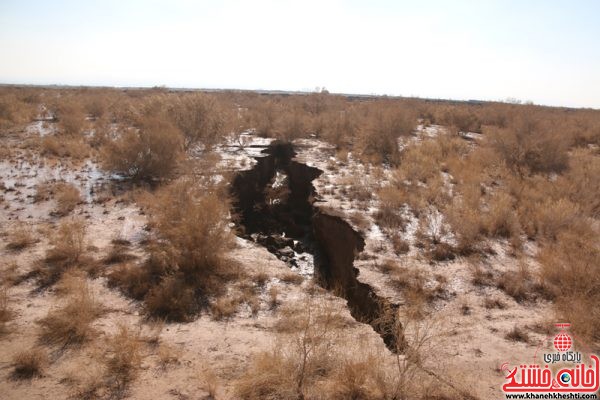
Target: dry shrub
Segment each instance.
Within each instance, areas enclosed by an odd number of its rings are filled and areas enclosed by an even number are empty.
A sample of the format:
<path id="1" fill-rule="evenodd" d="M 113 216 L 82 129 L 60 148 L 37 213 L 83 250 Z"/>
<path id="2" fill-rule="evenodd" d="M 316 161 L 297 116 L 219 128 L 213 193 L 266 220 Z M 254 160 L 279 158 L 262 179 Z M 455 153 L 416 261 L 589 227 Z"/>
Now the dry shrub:
<path id="1" fill-rule="evenodd" d="M 411 134 L 416 125 L 416 117 L 413 111 L 409 108 L 380 104 L 379 107 L 374 107 L 372 114 L 367 117 L 367 121 L 360 131 L 358 141 L 359 154 L 364 158 L 370 158 L 378 162 L 385 162 L 394 164 L 398 162 L 399 149 L 398 148 L 398 138 L 402 136 L 407 136 Z"/>
<path id="2" fill-rule="evenodd" d="M 519 327 L 515 326 L 514 328 L 505 335 L 505 338 L 512 341 L 517 341 L 527 343 L 530 341 L 529 336 L 526 331 Z"/>
<path id="3" fill-rule="evenodd" d="M 227 319 L 231 317 L 236 313 L 237 309 L 239 303 L 237 299 L 225 296 L 221 296 L 214 301 L 211 305 L 212 318 L 216 320 L 220 320 Z"/>
<path id="4" fill-rule="evenodd" d="M 190 282 L 208 284 L 209 277 L 217 275 L 231 273 L 232 264 L 224 257 L 233 244 L 233 237 L 228 228 L 228 214 L 229 210 L 227 201 L 218 193 L 217 188 L 202 188 L 198 182 L 186 180 L 180 180 L 160 190 L 157 194 L 151 210 L 152 220 L 158 230 L 160 237 L 166 241 L 173 250 L 177 259 L 178 271 L 184 274 Z"/>
<path id="5" fill-rule="evenodd" d="M 445 215 L 451 226 L 457 242 L 455 247 L 459 254 L 469 254 L 477 249 L 482 239 L 482 216 L 479 208 L 478 201 L 474 202 L 466 196 L 459 198 L 455 198 L 453 202 L 446 208 Z"/>
<path id="6" fill-rule="evenodd" d="M 566 199 L 560 199 L 557 201 L 547 200 L 542 203 L 537 205 L 531 216 L 537 235 L 542 238 L 546 239 L 555 240 L 559 234 L 573 226 L 583 223 L 580 217 L 580 211 L 578 205 Z"/>
<path id="7" fill-rule="evenodd" d="M 290 399 L 303 398 L 306 391 L 322 377 L 330 374 L 334 367 L 334 356 L 330 349 L 338 332 L 335 328 L 338 318 L 331 308 L 322 305 L 318 305 L 311 299 L 307 299 L 304 309 L 294 320 L 295 325 L 291 337 L 286 338 L 284 345 L 278 346 L 273 351 L 257 354 L 248 370 L 236 383 L 236 391 L 238 396 L 243 399 L 262 399 L 267 398 Z"/>
<path id="8" fill-rule="evenodd" d="M 202 188 L 198 182 L 181 180 L 160 189 L 148 203 L 152 225 L 156 227 L 159 241 L 149 248 L 149 256 L 142 266 L 128 265 L 117 268 L 109 277 L 109 284 L 120 287 L 126 294 L 138 299 L 144 299 L 146 311 L 151 315 L 170 320 L 187 321 L 200 311 L 208 302 L 208 297 L 219 294 L 222 290 L 224 282 L 238 276 L 237 266 L 225 256 L 233 244 L 232 235 L 227 225 L 228 209 L 227 204 L 214 188 Z"/>
<path id="9" fill-rule="evenodd" d="M 412 319 L 422 319 L 426 314 L 428 305 L 435 300 L 445 296 L 446 288 L 446 283 L 441 276 L 433 280 L 426 276 L 423 272 L 414 269 L 402 268 L 395 268 L 394 272 L 390 274 L 390 283 L 397 289 L 401 291 L 407 305 L 406 314 Z"/>
<path id="10" fill-rule="evenodd" d="M 486 269 L 478 264 L 472 264 L 471 270 L 472 272 L 472 279 L 471 281 L 473 285 L 480 286 L 492 286 L 494 283 L 494 275 L 491 271 Z"/>
<path id="11" fill-rule="evenodd" d="M 529 271 L 529 267 L 522 261 L 521 261 L 517 270 L 515 271 L 507 271 L 499 276 L 496 283 L 498 288 L 502 290 L 507 294 L 512 297 L 518 302 L 534 300 L 541 296 L 546 296 L 546 291 L 540 284 L 539 280 Z"/>
<path id="12" fill-rule="evenodd" d="M 109 345 L 108 354 L 105 361 L 106 367 L 106 377 L 108 385 L 111 389 L 112 394 L 119 398 L 124 395 L 130 383 L 134 380 L 141 365 L 142 360 L 141 347 L 141 339 L 138 333 L 134 333 L 124 325 L 120 325 L 117 333 L 108 340 Z"/>
<path id="13" fill-rule="evenodd" d="M 584 215 L 592 216 L 596 218 L 600 217 L 600 196 L 597 195 L 600 193 L 600 181 L 597 176 L 600 176 L 600 158 L 598 154 L 586 149 L 585 150 L 577 149 L 572 152 L 569 162 L 569 170 L 565 173 L 557 178 L 556 182 L 556 186 L 560 187 L 570 200 L 579 206 Z"/>
<path id="14" fill-rule="evenodd" d="M 56 185 L 54 192 L 56 193 L 55 198 L 57 204 L 54 213 L 59 216 L 63 216 L 67 215 L 72 212 L 77 205 L 82 201 L 81 195 L 79 189 L 72 184 L 65 182 L 61 182 Z"/>
<path id="15" fill-rule="evenodd" d="M 160 276 L 165 272 L 162 268 L 156 271 L 149 271 L 147 267 L 157 264 L 149 263 L 145 263 L 144 266 L 133 264 L 125 264 L 119 265 L 112 269 L 108 276 L 108 283 L 109 287 L 117 287 L 127 295 L 137 300 L 142 300 L 148 293 L 154 284 L 158 283 Z"/>
<path id="16" fill-rule="evenodd" d="M 0 94 L 0 128 L 10 128 L 16 125 L 25 124 L 35 117 L 35 107 L 22 100 L 14 93 L 7 92 L 3 90 Z"/>
<path id="17" fill-rule="evenodd" d="M 379 190 L 378 194 L 380 199 L 380 203 L 379 210 L 374 215 L 374 219 L 381 228 L 392 230 L 402 230 L 406 222 L 401 213 L 402 211 L 402 207 L 406 200 L 405 192 L 399 188 L 391 186 L 387 186 Z"/>
<path id="18" fill-rule="evenodd" d="M 169 123 L 159 119 L 150 117 L 144 120 L 140 129 L 131 128 L 120 133 L 118 138 L 106 144 L 101 153 L 101 160 L 105 169 L 122 174 L 134 180 L 143 180 L 150 181 L 167 177 L 172 174 L 181 156 L 182 142 L 182 136 L 179 130 Z"/>
<path id="19" fill-rule="evenodd" d="M 515 212 L 515 201 L 511 196 L 505 193 L 498 193 L 492 197 L 488 204 L 488 211 L 483 219 L 483 228 L 487 235 L 494 237 L 511 237 L 520 235 L 520 227 L 518 219 Z"/>
<path id="20" fill-rule="evenodd" d="M 84 268 L 92 266 L 92 260 L 84 254 L 86 247 L 86 243 L 85 236 L 86 226 L 84 221 L 79 219 L 65 220 L 59 226 L 55 235 L 50 238 L 50 243 L 51 247 L 47 250 L 45 257 L 39 261 L 33 273 L 37 275 L 42 286 L 48 286 L 53 284 L 60 279 L 63 273 L 73 267 Z"/>
<path id="21" fill-rule="evenodd" d="M 346 324 L 341 324 L 342 317 L 325 304 L 318 305 L 314 299 L 308 298 L 306 302 L 291 312 L 283 310 L 279 324 L 287 329 L 281 330 L 272 350 L 255 354 L 249 367 L 235 383 L 236 395 L 242 399 L 342 399 L 349 398 L 365 400 L 419 398 L 423 385 L 425 357 L 431 344 L 433 330 L 422 324 L 413 324 L 410 342 L 402 355 L 389 356 L 389 352 L 380 350 L 364 343 L 351 343 L 353 339 L 342 334 Z M 389 328 L 395 331 L 402 325 L 395 324 Z"/>
<path id="22" fill-rule="evenodd" d="M 10 306 L 9 302 L 8 289 L 5 287 L 0 287 L 0 337 L 8 332 L 7 323 L 11 321 L 14 317 L 14 313 Z"/>
<path id="23" fill-rule="evenodd" d="M 76 100 L 70 99 L 60 99 L 54 106 L 54 115 L 58 122 L 60 129 L 60 133 L 71 136 L 76 136 L 82 133 L 85 125 L 85 115 L 80 105 Z"/>
<path id="24" fill-rule="evenodd" d="M 497 298 L 486 298 L 483 304 L 486 309 L 502 309 L 500 310 L 506 309 L 507 305 L 501 300 Z"/>
<path id="25" fill-rule="evenodd" d="M 280 280 L 285 283 L 298 285 L 304 282 L 304 277 L 300 274 L 291 272 L 293 273 L 287 273 L 280 277 Z"/>
<path id="26" fill-rule="evenodd" d="M 90 147 L 83 138 L 79 137 L 64 136 L 60 137 L 56 136 L 46 136 L 40 139 L 40 147 L 42 155 L 60 157 L 60 158 L 69 157 L 78 160 L 86 158 L 90 155 L 91 151 Z"/>
<path id="27" fill-rule="evenodd" d="M 541 120 L 529 114 L 523 113 L 511 120 L 510 126 L 505 129 L 492 128 L 488 133 L 490 137 L 490 144 L 506 163 L 506 165 L 521 176 L 530 173 L 539 173 L 562 172 L 567 168 L 568 158 L 568 139 L 549 125 L 550 121 L 543 125 Z"/>
<path id="28" fill-rule="evenodd" d="M 394 253 L 398 255 L 408 253 L 410 249 L 410 245 L 409 242 L 404 239 L 398 234 L 394 234 L 390 238 L 394 252 Z"/>
<path id="29" fill-rule="evenodd" d="M 175 277 L 167 276 L 160 281 L 156 286 L 151 286 L 151 288 L 144 297 L 145 309 L 147 313 L 153 316 L 166 319 L 170 321 L 175 321 L 184 322 L 189 320 L 200 311 L 201 301 L 195 293 L 193 287 L 186 284 L 182 277 Z"/>
<path id="30" fill-rule="evenodd" d="M 18 224 L 11 229 L 8 233 L 8 239 L 7 248 L 11 250 L 21 250 L 30 246 L 34 244 L 38 241 L 33 232 L 29 226 L 25 224 Z"/>
<path id="31" fill-rule="evenodd" d="M 426 183 L 431 179 L 439 175 L 442 166 L 441 162 L 444 158 L 443 150 L 440 144 L 439 140 L 429 139 L 419 144 L 413 144 L 404 149 L 401 154 L 401 162 L 397 171 L 398 179 L 402 181 L 406 180 L 412 184 L 421 183 Z"/>
<path id="32" fill-rule="evenodd" d="M 224 135 L 227 123 L 227 119 L 226 112 L 223 106 L 219 103 L 215 97 L 204 94 L 196 93 L 179 97 L 169 106 L 169 115 L 175 124 L 183 134 L 184 140 L 184 148 L 189 149 L 193 146 L 200 143 L 208 149 L 219 140 Z"/>
<path id="33" fill-rule="evenodd" d="M 541 267 L 541 278 L 544 286 L 553 296 L 560 299 L 555 304 L 557 314 L 572 324 L 572 329 L 582 337 L 595 343 L 600 340 L 600 315 L 596 305 L 600 299 L 600 252 L 597 239 L 599 235 L 595 232 L 589 233 L 571 229 L 560 234 L 556 244 L 544 246 L 538 256 Z"/>
<path id="34" fill-rule="evenodd" d="M 128 246 L 118 243 L 113 243 L 108 253 L 102 260 L 105 264 L 114 264 L 121 263 L 133 260 L 138 257 L 128 252 Z"/>
<path id="35" fill-rule="evenodd" d="M 17 353 L 13 359 L 13 371 L 12 376 L 16 379 L 30 379 L 34 377 L 39 377 L 43 376 L 43 372 L 48 363 L 48 357 L 46 351 L 41 348 L 38 347 Z"/>
<path id="36" fill-rule="evenodd" d="M 63 347 L 81 344 L 95 337 L 96 331 L 92 326 L 93 321 L 101 314 L 102 308 L 97 302 L 92 293 L 85 280 L 81 279 L 77 288 L 73 293 L 69 295 L 64 304 L 59 308 L 49 311 L 47 315 L 38 322 L 40 329 L 40 338 L 46 343 Z"/>

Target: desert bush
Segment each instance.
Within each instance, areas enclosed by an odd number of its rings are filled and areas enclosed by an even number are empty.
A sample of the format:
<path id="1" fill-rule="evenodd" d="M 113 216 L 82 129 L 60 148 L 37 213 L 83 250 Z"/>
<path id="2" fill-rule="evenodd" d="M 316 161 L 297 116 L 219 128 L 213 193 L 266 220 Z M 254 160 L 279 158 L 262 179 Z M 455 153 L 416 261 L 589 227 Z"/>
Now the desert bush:
<path id="1" fill-rule="evenodd" d="M 208 95 L 196 93 L 179 97 L 172 102 L 169 106 L 169 115 L 175 124 L 183 134 L 183 144 L 185 149 L 188 149 L 195 145 L 200 143 L 209 148 L 224 136 L 228 121 L 226 111 L 216 98 Z"/>
<path id="2" fill-rule="evenodd" d="M 158 242 L 149 248 L 149 256 L 142 266 L 126 265 L 116 269 L 109 276 L 109 284 L 120 287 L 126 294 L 139 299 L 144 299 L 145 309 L 150 315 L 177 321 L 187 321 L 200 311 L 208 302 L 208 297 L 218 295 L 223 288 L 223 283 L 238 275 L 237 267 L 225 256 L 233 244 L 231 233 L 227 225 L 228 210 L 227 203 L 214 189 L 203 187 L 198 182 L 189 180 L 180 180 L 158 190 L 147 202 L 152 226 L 156 227 Z"/>
<path id="3" fill-rule="evenodd" d="M 486 309 L 499 309 L 504 310 L 507 306 L 503 301 L 497 298 L 486 298 L 483 304 Z"/>
<path id="4" fill-rule="evenodd" d="M 600 315 L 594 305 L 600 300 L 599 294 L 600 282 L 600 250 L 597 239 L 598 235 L 595 231 L 584 232 L 580 229 L 571 228 L 559 234 L 556 243 L 545 245 L 539 253 L 538 258 L 541 265 L 540 274 L 543 286 L 555 297 L 561 299 L 554 304 L 558 315 L 571 323 L 574 331 L 589 341 L 596 343 L 600 340 Z"/>
<path id="5" fill-rule="evenodd" d="M 406 223 L 405 219 L 402 215 L 402 207 L 405 203 L 407 196 L 403 189 L 392 186 L 388 186 L 381 188 L 378 192 L 378 194 L 380 201 L 379 209 L 373 216 L 379 226 L 385 229 L 394 230 L 403 229 Z"/>
<path id="6" fill-rule="evenodd" d="M 568 143 L 565 137 L 558 132 L 554 132 L 548 127 L 542 125 L 540 121 L 524 114 L 512 119 L 509 127 L 505 129 L 492 128 L 489 132 L 491 146 L 502 158 L 512 170 L 521 175 L 529 173 L 539 173 L 562 172 L 567 168 L 568 156 Z"/>
<path id="7" fill-rule="evenodd" d="M 498 193 L 493 196 L 488 203 L 488 212 L 487 212 L 483 222 L 483 228 L 488 236 L 510 237 L 510 236 L 519 234 L 519 223 L 515 213 L 515 203 L 513 198 L 509 195 L 505 193 Z"/>
<path id="8" fill-rule="evenodd" d="M 118 138 L 106 144 L 101 153 L 101 161 L 105 169 L 123 174 L 134 180 L 143 180 L 150 181 L 167 177 L 172 174 L 176 167 L 181 154 L 182 144 L 182 136 L 179 130 L 172 125 L 160 119 L 148 117 L 139 129 L 131 128 L 121 132 Z"/>
<path id="9" fill-rule="evenodd" d="M 390 284 L 401 292 L 408 306 L 404 312 L 412 319 L 418 320 L 423 318 L 426 314 L 428 305 L 437 299 L 443 297 L 445 291 L 446 283 L 441 278 L 433 280 L 420 271 L 416 270 L 412 270 L 402 267 L 394 270 L 390 275 Z"/>
<path id="10" fill-rule="evenodd" d="M 569 161 L 569 170 L 557 178 L 556 185 L 563 193 L 567 194 L 569 199 L 573 202 L 578 205 L 584 214 L 596 218 L 600 217 L 600 196 L 597 195 L 600 193 L 600 181 L 597 176 L 600 176 L 600 157 L 588 150 L 578 150 L 572 151 Z"/>
<path id="11" fill-rule="evenodd" d="M 17 379 L 30 379 L 34 377 L 39 377 L 43 375 L 43 372 L 48 363 L 48 357 L 46 351 L 41 348 L 37 347 L 17 353 L 13 359 L 13 377 Z"/>
<path id="12" fill-rule="evenodd" d="M 513 298 L 518 302 L 531 301 L 535 300 L 540 297 L 547 297 L 547 293 L 545 289 L 541 284 L 539 280 L 535 275 L 531 273 L 529 267 L 521 260 L 516 271 L 507 271 L 500 275 L 496 282 L 497 287 Z"/>
<path id="13" fill-rule="evenodd" d="M 459 254 L 467 254 L 476 251 L 482 239 L 482 216 L 479 207 L 479 201 L 468 196 L 464 196 L 460 198 L 455 198 L 453 202 L 446 208 L 445 215 L 451 227 L 456 239 L 456 249 Z"/>
<path id="14" fill-rule="evenodd" d="M 410 245 L 408 241 L 404 239 L 398 234 L 393 234 L 390 239 L 391 241 L 394 252 L 398 255 L 408 253 L 410 249 Z"/>
<path id="15" fill-rule="evenodd" d="M 155 317 L 164 318 L 170 321 L 189 321 L 193 316 L 199 312 L 200 306 L 198 297 L 195 295 L 193 287 L 187 285 L 181 276 L 176 276 L 163 278 L 159 284 L 152 287 L 144 297 L 145 308 L 148 313 Z"/>
<path id="16" fill-rule="evenodd" d="M 8 290 L 6 287 L 2 286 L 0 289 L 0 337 L 8 332 L 7 323 L 11 321 L 14 316 L 14 311 L 10 308 Z"/>
<path id="17" fill-rule="evenodd" d="M 380 107 L 375 108 L 372 114 L 367 117 L 367 121 L 361 128 L 358 139 L 358 147 L 360 150 L 361 157 L 371 157 L 377 162 L 384 162 L 394 164 L 398 162 L 399 149 L 398 148 L 398 138 L 402 136 L 407 136 L 411 134 L 416 125 L 416 116 L 411 109 L 381 105 Z"/>
<path id="18" fill-rule="evenodd" d="M 128 246 L 119 242 L 113 243 L 107 255 L 102 258 L 102 262 L 106 264 L 116 264 L 125 262 L 133 260 L 138 257 L 128 251 Z"/>
<path id="19" fill-rule="evenodd" d="M 0 128 L 10 128 L 16 125 L 25 124 L 35 117 L 35 105 L 22 101 L 16 94 L 4 91 L 0 91 Z"/>
<path id="20" fill-rule="evenodd" d="M 505 338 L 512 341 L 516 341 L 528 343 L 530 339 L 529 336 L 526 331 L 519 327 L 515 326 L 514 328 L 505 335 Z"/>
<path id="21" fill-rule="evenodd" d="M 72 184 L 66 182 L 62 182 L 57 184 L 54 190 L 56 203 L 56 207 L 53 213 L 59 216 L 63 216 L 67 215 L 72 212 L 77 205 L 82 201 L 81 195 L 79 189 Z"/>
<path id="22" fill-rule="evenodd" d="M 539 203 L 535 209 L 532 218 L 536 232 L 539 237 L 554 240 L 560 232 L 567 230 L 569 227 L 582 222 L 580 216 L 579 206 L 566 199 L 559 199 L 557 202 L 549 199 L 541 203 Z"/>
<path id="23" fill-rule="evenodd" d="M 295 326 L 292 336 L 285 340 L 285 345 L 271 352 L 259 353 L 246 373 L 236 383 L 236 393 L 243 399 L 254 399 L 271 398 L 292 399 L 303 398 L 308 387 L 314 384 L 319 378 L 330 374 L 334 366 L 334 354 L 328 350 L 333 345 L 336 332 L 337 317 L 331 308 L 315 304 L 312 300 L 308 299 L 304 311 L 294 320 Z"/>
<path id="24" fill-rule="evenodd" d="M 94 336 L 96 331 L 92 326 L 92 322 L 100 315 L 102 308 L 95 299 L 85 280 L 81 279 L 76 291 L 69 295 L 65 302 L 61 307 L 49 311 L 45 317 L 38 321 L 40 328 L 40 338 L 46 343 L 63 347 L 80 344 L 89 340 Z"/>
<path id="25" fill-rule="evenodd" d="M 86 225 L 82 220 L 76 219 L 61 222 L 55 235 L 50 238 L 50 247 L 46 252 L 45 257 L 37 263 L 34 272 L 38 276 L 40 284 L 43 286 L 51 285 L 58 281 L 64 272 L 73 267 L 85 268 L 91 264 L 91 260 L 84 254 L 86 247 L 85 233 Z"/>
<path id="26" fill-rule="evenodd" d="M 178 270 L 184 274 L 191 282 L 206 281 L 208 277 L 221 273 L 228 273 L 232 266 L 224 255 L 232 245 L 232 236 L 228 228 L 228 204 L 214 189 L 199 187 L 198 183 L 186 180 L 181 180 L 157 192 L 152 209 L 152 220 L 156 225 L 160 236 L 173 248 L 177 258 Z"/>
<path id="27" fill-rule="evenodd" d="M 88 157 L 91 153 L 90 147 L 82 137 L 68 137 L 46 136 L 40 139 L 40 147 L 42 155 L 60 157 L 69 157 L 78 160 Z"/>
<path id="28" fill-rule="evenodd" d="M 105 361 L 107 381 L 112 393 L 118 397 L 123 396 L 129 385 L 135 378 L 141 365 L 142 360 L 141 347 L 142 342 L 139 333 L 134 333 L 124 325 L 120 325 L 117 333 L 112 336 L 109 341 L 109 350 Z"/>
<path id="29" fill-rule="evenodd" d="M 238 299 L 225 296 L 221 296 L 214 301 L 211 305 L 211 310 L 212 318 L 216 320 L 220 320 L 227 319 L 234 315 L 237 309 L 239 303 Z"/>
<path id="30" fill-rule="evenodd" d="M 12 227 L 12 228 L 8 233 L 8 239 L 7 248 L 11 250 L 21 250 L 34 244 L 37 242 L 37 239 L 29 226 L 25 224 L 19 224 Z"/>
<path id="31" fill-rule="evenodd" d="M 48 105 L 54 117 L 58 122 L 59 126 L 59 133 L 70 136 L 76 136 L 82 133 L 86 122 L 85 119 L 85 115 L 78 99 L 62 96 L 56 99 Z"/>

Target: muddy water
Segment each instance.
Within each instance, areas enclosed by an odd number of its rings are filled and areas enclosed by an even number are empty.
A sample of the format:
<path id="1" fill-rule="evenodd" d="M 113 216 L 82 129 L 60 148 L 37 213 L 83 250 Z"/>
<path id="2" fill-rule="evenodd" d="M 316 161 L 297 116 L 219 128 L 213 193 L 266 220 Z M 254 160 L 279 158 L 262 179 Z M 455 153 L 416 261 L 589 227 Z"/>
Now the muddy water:
<path id="1" fill-rule="evenodd" d="M 263 150 L 263 156 L 255 158 L 257 162 L 253 169 L 239 172 L 232 182 L 233 206 L 241 236 L 261 244 L 299 273 L 311 276 L 323 287 L 346 299 L 351 314 L 357 321 L 370 324 L 382 337 L 387 346 L 394 351 L 404 348 L 404 338 L 399 344 L 391 332 L 395 323 L 393 310 L 394 306 L 385 299 L 378 296 L 369 285 L 360 282 L 357 278 L 359 271 L 353 265 L 355 257 L 364 249 L 364 238 L 341 218 L 325 213 L 314 204 L 316 194 L 312 181 L 323 172 L 294 160 L 295 153 L 292 144 L 275 142 Z"/>

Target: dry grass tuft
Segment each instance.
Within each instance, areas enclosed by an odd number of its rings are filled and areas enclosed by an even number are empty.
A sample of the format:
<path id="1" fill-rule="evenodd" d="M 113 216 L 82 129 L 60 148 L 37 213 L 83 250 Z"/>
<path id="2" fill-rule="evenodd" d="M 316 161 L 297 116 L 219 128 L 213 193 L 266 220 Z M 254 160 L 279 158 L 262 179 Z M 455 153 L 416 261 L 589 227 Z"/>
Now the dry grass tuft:
<path id="1" fill-rule="evenodd" d="M 217 296 L 222 292 L 224 282 L 239 276 L 238 267 L 226 257 L 227 250 L 232 246 L 232 237 L 227 225 L 228 205 L 217 192 L 204 189 L 196 182 L 181 180 L 159 190 L 149 203 L 152 224 L 156 227 L 160 242 L 149 248 L 149 256 L 142 266 L 127 265 L 116 269 L 109 277 L 109 283 L 113 286 L 118 286 L 127 294 L 135 298 L 144 300 L 146 311 L 152 316 L 174 321 L 187 321 L 208 304 L 208 297 Z"/>
<path id="2" fill-rule="evenodd" d="M 231 317 L 236 313 L 239 302 L 238 303 L 237 299 L 225 296 L 221 296 L 214 301 L 211 305 L 212 318 L 216 320 L 220 320 L 227 319 Z"/>
<path id="3" fill-rule="evenodd" d="M 498 288 L 502 290 L 512 297 L 518 302 L 533 301 L 540 297 L 546 296 L 547 294 L 545 288 L 540 283 L 538 279 L 530 272 L 528 267 L 525 263 L 521 262 L 518 269 L 515 271 L 507 271 L 499 276 L 496 283 Z"/>
<path id="4" fill-rule="evenodd" d="M 29 379 L 43 376 L 43 372 L 48 363 L 48 357 L 46 351 L 41 348 L 37 347 L 18 353 L 13 359 L 13 371 L 12 375 L 14 379 Z"/>
<path id="5" fill-rule="evenodd" d="M 75 208 L 82 200 L 80 192 L 74 185 L 70 183 L 63 182 L 56 185 L 54 192 L 56 193 L 55 197 L 56 203 L 56 209 L 54 210 L 54 214 L 60 216 L 65 216 L 71 213 Z"/>
<path id="6" fill-rule="evenodd" d="M 516 341 L 521 342 L 528 343 L 530 339 L 529 336 L 526 331 L 519 327 L 515 326 L 513 329 L 506 334 L 505 338 L 512 341 Z"/>
<path id="7" fill-rule="evenodd" d="M 107 255 L 103 257 L 102 262 L 106 264 L 118 264 L 134 260 L 138 257 L 128 252 L 128 246 L 122 244 L 116 243 L 118 244 L 113 243 Z"/>
<path id="8" fill-rule="evenodd" d="M 304 282 L 304 277 L 296 273 L 290 272 L 292 273 L 287 273 L 280 277 L 281 281 L 285 283 L 291 284 L 298 285 Z"/>
<path id="9" fill-rule="evenodd" d="M 14 313 L 11 309 L 9 300 L 8 289 L 5 287 L 0 287 L 0 336 L 7 334 L 9 330 L 6 324 L 11 321 L 14 317 Z"/>
<path id="10" fill-rule="evenodd" d="M 600 316 L 595 305 L 600 299 L 600 248 L 598 244 L 598 235 L 574 230 L 562 232 L 557 238 L 559 243 L 548 245 L 541 249 L 538 258 L 541 265 L 540 275 L 544 288 L 554 298 L 561 298 L 556 303 L 555 307 L 558 315 L 571 323 L 574 331 L 583 338 L 591 343 L 598 343 L 600 339 Z"/>
<path id="11" fill-rule="evenodd" d="M 182 136 L 178 129 L 167 122 L 156 118 L 146 118 L 140 129 L 131 128 L 122 132 L 116 140 L 106 143 L 101 153 L 102 163 L 105 169 L 119 173 L 136 180 L 152 181 L 170 176 L 176 167 L 181 156 L 182 144 Z"/>
<path id="12" fill-rule="evenodd" d="M 49 239 L 51 246 L 47 251 L 45 257 L 39 261 L 33 272 L 37 276 L 42 287 L 50 286 L 59 280 L 63 273 L 72 268 L 76 268 L 84 269 L 93 265 L 92 260 L 84 254 L 86 247 L 85 232 L 86 226 L 83 220 L 75 219 L 63 221 L 59 226 L 55 235 Z"/>
<path id="13" fill-rule="evenodd" d="M 142 344 L 139 334 L 133 332 L 125 326 L 121 325 L 118 330 L 118 332 L 109 339 L 109 352 L 105 360 L 107 381 L 113 395 L 119 398 L 124 396 L 129 385 L 135 378 L 140 368 L 142 360 L 141 348 Z"/>
<path id="14" fill-rule="evenodd" d="M 7 247 L 8 249 L 16 251 L 24 249 L 34 244 L 38 241 L 34 234 L 32 230 L 28 225 L 24 224 L 20 224 L 12 228 L 8 233 L 8 240 Z"/>
<path id="15" fill-rule="evenodd" d="M 95 334 L 95 329 L 91 326 L 93 322 L 102 312 L 102 308 L 95 299 L 85 280 L 81 279 L 74 292 L 68 296 L 65 302 L 61 307 L 52 310 L 43 318 L 38 323 L 40 327 L 40 337 L 43 342 L 64 348 L 73 345 L 78 345 L 91 339 Z"/>

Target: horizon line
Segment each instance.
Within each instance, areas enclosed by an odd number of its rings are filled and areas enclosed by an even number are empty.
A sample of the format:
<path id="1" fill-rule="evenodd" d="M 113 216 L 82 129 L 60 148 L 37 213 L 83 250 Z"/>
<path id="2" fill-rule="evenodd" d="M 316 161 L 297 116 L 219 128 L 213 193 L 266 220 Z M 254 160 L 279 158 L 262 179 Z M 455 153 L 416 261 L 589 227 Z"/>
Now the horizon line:
<path id="1" fill-rule="evenodd" d="M 213 88 L 201 87 L 168 86 L 163 84 L 127 86 L 115 85 L 102 85 L 68 84 L 55 83 L 47 84 L 23 83 L 8 83 L 0 82 L 0 87 L 28 87 L 54 89 L 82 89 L 86 88 L 97 89 L 140 90 L 165 89 L 171 91 L 231 92 L 252 92 L 264 94 L 308 95 L 316 93 L 324 93 L 324 91 L 272 89 Z M 474 105 L 485 103 L 492 103 L 514 105 L 544 107 L 549 108 L 575 110 L 583 110 L 600 111 L 600 108 L 590 107 L 577 107 L 561 105 L 554 105 L 535 103 L 529 100 L 524 100 L 508 97 L 504 100 L 462 99 L 427 97 L 421 97 L 417 95 L 404 96 L 391 94 L 331 92 L 324 86 L 319 88 L 327 90 L 327 94 L 335 96 L 367 98 L 377 98 L 400 99 L 428 101 L 434 102 L 463 103 Z"/>

